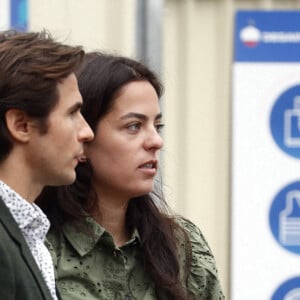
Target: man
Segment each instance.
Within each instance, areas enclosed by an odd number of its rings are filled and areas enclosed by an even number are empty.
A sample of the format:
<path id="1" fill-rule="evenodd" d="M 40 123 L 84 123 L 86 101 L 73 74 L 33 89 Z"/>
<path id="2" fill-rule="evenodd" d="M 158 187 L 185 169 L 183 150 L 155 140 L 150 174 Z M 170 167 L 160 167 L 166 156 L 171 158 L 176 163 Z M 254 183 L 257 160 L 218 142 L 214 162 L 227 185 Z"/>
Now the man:
<path id="1" fill-rule="evenodd" d="M 74 73 L 75 69 L 80 65 L 84 53 L 81 47 L 71 47 L 54 41 L 47 32 L 35 33 L 21 33 L 10 31 L 0 33 L 0 299 L 7 300 L 18 299 L 22 300 L 57 299 L 52 261 L 49 253 L 44 244 L 45 236 L 49 228 L 49 220 L 34 203 L 35 199 L 46 185 L 63 185 L 72 183 L 75 179 L 75 168 L 83 155 L 83 143 L 93 139 L 93 133 L 83 118 L 80 111 L 82 100 Z"/>

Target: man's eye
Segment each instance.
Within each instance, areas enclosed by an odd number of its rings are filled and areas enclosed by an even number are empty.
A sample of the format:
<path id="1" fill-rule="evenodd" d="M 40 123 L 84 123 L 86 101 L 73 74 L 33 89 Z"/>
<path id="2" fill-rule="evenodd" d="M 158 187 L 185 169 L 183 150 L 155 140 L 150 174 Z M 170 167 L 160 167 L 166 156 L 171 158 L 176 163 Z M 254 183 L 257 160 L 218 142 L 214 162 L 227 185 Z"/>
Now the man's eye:
<path id="1" fill-rule="evenodd" d="M 76 114 L 81 112 L 79 108 L 73 110 L 69 113 L 72 115 L 76 115 Z"/>

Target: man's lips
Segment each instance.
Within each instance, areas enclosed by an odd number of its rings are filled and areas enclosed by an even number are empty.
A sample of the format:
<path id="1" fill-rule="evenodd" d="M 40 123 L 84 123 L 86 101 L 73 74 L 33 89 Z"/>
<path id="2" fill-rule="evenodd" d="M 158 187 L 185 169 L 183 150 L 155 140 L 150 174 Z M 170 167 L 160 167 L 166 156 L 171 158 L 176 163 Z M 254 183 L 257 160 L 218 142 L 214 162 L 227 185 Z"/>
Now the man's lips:
<path id="1" fill-rule="evenodd" d="M 86 156 L 82 153 L 81 153 L 76 156 L 75 157 L 79 163 L 86 162 L 87 160 Z"/>
<path id="2" fill-rule="evenodd" d="M 78 157 L 78 161 L 81 163 L 88 161 L 87 160 L 86 156 L 82 155 L 83 156 Z"/>

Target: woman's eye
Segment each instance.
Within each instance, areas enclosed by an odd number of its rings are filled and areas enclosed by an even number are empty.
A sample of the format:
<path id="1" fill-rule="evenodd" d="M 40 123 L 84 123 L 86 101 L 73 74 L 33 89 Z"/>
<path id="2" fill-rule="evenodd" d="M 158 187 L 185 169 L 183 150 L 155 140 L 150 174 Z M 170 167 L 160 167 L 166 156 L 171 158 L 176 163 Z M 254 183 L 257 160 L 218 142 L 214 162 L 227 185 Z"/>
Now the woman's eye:
<path id="1" fill-rule="evenodd" d="M 159 133 L 161 133 L 162 130 L 165 125 L 163 124 L 156 124 L 155 127 L 156 127 L 156 131 Z"/>
<path id="2" fill-rule="evenodd" d="M 130 124 L 126 127 L 130 130 L 133 131 L 138 131 L 140 129 L 141 125 L 140 123 L 135 123 L 134 124 Z"/>

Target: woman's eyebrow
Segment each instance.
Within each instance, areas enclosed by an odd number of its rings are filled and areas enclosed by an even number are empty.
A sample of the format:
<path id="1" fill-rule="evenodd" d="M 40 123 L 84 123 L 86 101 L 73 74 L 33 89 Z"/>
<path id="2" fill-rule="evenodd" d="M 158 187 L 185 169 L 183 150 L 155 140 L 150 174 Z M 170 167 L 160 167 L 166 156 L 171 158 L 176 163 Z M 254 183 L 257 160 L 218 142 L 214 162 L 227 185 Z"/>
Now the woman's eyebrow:
<path id="1" fill-rule="evenodd" d="M 155 118 L 155 120 L 161 119 L 162 117 L 162 113 L 159 113 Z"/>
<path id="2" fill-rule="evenodd" d="M 146 115 L 140 113 L 130 112 L 126 114 L 122 116 L 121 115 L 121 119 L 133 118 L 137 118 L 141 120 L 145 120 L 148 119 Z"/>
<path id="3" fill-rule="evenodd" d="M 149 118 L 145 115 L 140 113 L 130 112 L 126 114 L 121 117 L 121 119 L 134 118 L 136 118 L 144 121 L 145 120 L 146 120 Z M 156 115 L 155 120 L 163 118 L 162 117 L 162 113 L 158 113 L 160 114 Z"/>

